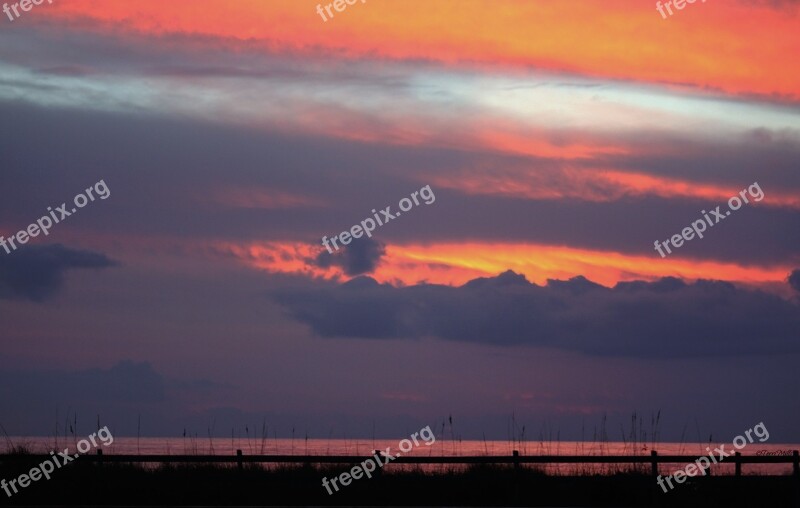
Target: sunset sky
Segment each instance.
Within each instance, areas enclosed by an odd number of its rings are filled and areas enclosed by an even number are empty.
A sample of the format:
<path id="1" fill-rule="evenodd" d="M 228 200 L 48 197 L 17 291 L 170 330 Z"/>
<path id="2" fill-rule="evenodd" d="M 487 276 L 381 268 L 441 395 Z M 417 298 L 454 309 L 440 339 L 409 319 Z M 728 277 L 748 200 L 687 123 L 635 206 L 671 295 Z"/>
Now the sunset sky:
<path id="1" fill-rule="evenodd" d="M 217 0 L 53 0 L 14 17 L 0 12 L 0 235 L 8 238 L 102 179 L 110 192 L 13 252 L 0 251 L 0 423 L 12 435 L 52 434 L 56 413 L 94 421 L 96 414 L 120 435 L 135 435 L 138 417 L 145 435 L 173 436 L 214 426 L 220 435 L 265 421 L 285 437 L 294 429 L 318 437 L 397 436 L 452 416 L 462 437 L 506 439 L 510 416 L 539 432 L 575 439 L 607 416 L 618 440 L 618 423 L 660 411 L 664 440 L 704 438 L 726 440 L 763 420 L 776 442 L 800 442 L 800 166 L 800 4 L 783 0 L 696 1 L 664 20 L 652 2 L 637 0 L 361 0 L 323 21 L 313 0 Z M 334 236 L 428 185 L 435 196 L 330 256 L 320 239 Z M 747 189 L 756 182 L 763 193 L 664 258 L 653 248 Z"/>

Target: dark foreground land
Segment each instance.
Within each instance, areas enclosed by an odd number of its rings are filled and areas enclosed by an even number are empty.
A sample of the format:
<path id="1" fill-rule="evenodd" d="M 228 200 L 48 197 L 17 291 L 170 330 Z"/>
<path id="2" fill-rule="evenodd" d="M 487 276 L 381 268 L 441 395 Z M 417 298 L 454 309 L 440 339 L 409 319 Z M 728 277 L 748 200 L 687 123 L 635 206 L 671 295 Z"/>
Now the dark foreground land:
<path id="1" fill-rule="evenodd" d="M 344 466 L 264 468 L 250 464 L 242 468 L 214 465 L 158 465 L 147 468 L 128 464 L 100 464 L 77 461 L 52 473 L 51 479 L 34 482 L 10 498 L 0 491 L 0 505 L 11 506 L 49 505 L 142 505 L 264 506 L 275 505 L 304 506 L 595 506 L 764 507 L 775 508 L 800 506 L 800 479 L 792 476 L 716 476 L 693 478 L 665 494 L 648 474 L 632 472 L 600 476 L 550 476 L 528 467 L 475 466 L 459 471 L 449 469 L 427 474 L 419 470 L 388 472 L 370 479 L 361 478 L 331 495 L 322 487 L 322 477 L 331 478 L 347 470 Z M 29 470 L 37 463 L 7 462 L 0 460 L 0 477 L 9 480 Z"/>

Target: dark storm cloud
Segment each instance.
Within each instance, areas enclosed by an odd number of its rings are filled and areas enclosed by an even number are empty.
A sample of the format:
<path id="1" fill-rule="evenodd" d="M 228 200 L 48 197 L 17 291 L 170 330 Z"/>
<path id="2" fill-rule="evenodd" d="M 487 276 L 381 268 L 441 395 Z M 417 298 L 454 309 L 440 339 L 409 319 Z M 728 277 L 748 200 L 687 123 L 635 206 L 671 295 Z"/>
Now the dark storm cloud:
<path id="1" fill-rule="evenodd" d="M 93 252 L 67 248 L 60 244 L 39 246 L 34 245 L 24 246 L 8 254 L 0 250 L 0 299 L 26 299 L 37 302 L 41 302 L 54 295 L 62 286 L 64 272 L 73 269 L 98 269 L 114 266 L 114 262 L 102 254 Z"/>
<path id="2" fill-rule="evenodd" d="M 496 277 L 475 279 L 460 287 L 421 285 L 396 288 L 362 276 L 339 286 L 313 290 L 289 290 L 278 293 L 275 297 L 295 318 L 311 327 L 316 334 L 327 337 L 412 338 L 431 336 L 452 340 L 507 346 L 524 345 L 576 350 L 590 355 L 648 357 L 718 356 L 799 351 L 800 307 L 769 293 L 739 288 L 725 282 L 702 280 L 692 284 L 673 278 L 664 278 L 655 282 L 633 281 L 606 288 L 580 277 L 565 281 L 549 281 L 545 287 L 530 283 L 522 276 L 509 271 Z"/>
<path id="3" fill-rule="evenodd" d="M 800 269 L 796 269 L 789 275 L 788 282 L 793 289 L 800 292 Z"/>
<path id="4" fill-rule="evenodd" d="M 345 274 L 352 276 L 370 273 L 376 269 L 385 253 L 385 245 L 371 238 L 363 237 L 353 241 L 342 249 L 331 254 L 326 250 L 320 253 L 311 263 L 323 268 L 327 268 L 333 266 L 338 266 L 342 268 Z"/>

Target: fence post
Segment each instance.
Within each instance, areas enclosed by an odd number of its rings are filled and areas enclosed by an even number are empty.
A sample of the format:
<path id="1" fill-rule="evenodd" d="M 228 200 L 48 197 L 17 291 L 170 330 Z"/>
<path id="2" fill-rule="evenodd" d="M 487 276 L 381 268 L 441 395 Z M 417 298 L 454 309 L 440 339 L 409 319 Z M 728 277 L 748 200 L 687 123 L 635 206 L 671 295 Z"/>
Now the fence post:
<path id="1" fill-rule="evenodd" d="M 740 461 L 741 453 L 737 451 L 734 455 L 735 467 L 735 476 L 739 477 L 742 473 L 741 460 Z"/>
<path id="2" fill-rule="evenodd" d="M 373 455 L 369 458 L 376 463 L 376 469 L 372 474 L 376 477 L 382 477 L 383 470 L 382 465 L 379 458 L 380 456 L 380 450 L 372 450 Z"/>
<path id="3" fill-rule="evenodd" d="M 654 478 L 658 476 L 658 454 L 656 450 L 651 450 L 651 455 L 652 459 L 651 466 L 651 474 Z"/>
<path id="4" fill-rule="evenodd" d="M 520 476 L 520 464 L 519 459 L 520 455 L 518 450 L 513 450 L 513 455 L 512 453 L 514 467 L 513 482 L 513 503 L 516 505 L 520 503 L 520 485 L 521 481 Z"/>
<path id="5" fill-rule="evenodd" d="M 237 449 L 237 463 L 239 471 L 243 470 L 242 450 L 241 449 Z"/>
<path id="6" fill-rule="evenodd" d="M 793 450 L 792 457 L 793 455 L 793 473 L 795 488 L 795 506 L 800 506 L 800 452 L 797 450 Z"/>

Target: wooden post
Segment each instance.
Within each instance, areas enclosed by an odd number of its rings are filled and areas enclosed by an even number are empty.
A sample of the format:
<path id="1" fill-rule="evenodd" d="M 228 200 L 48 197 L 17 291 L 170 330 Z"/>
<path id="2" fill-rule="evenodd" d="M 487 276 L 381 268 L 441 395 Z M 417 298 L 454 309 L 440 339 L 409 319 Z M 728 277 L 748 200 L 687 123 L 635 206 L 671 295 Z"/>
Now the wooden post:
<path id="1" fill-rule="evenodd" d="M 651 450 L 651 477 L 657 481 L 658 473 L 658 454 L 656 450 Z M 653 487 L 650 494 L 650 506 L 658 506 L 661 501 L 658 484 L 656 483 Z"/>
<path id="2" fill-rule="evenodd" d="M 242 450 L 238 448 L 237 453 L 237 462 L 238 468 L 241 472 L 243 469 Z"/>
<path id="3" fill-rule="evenodd" d="M 741 453 L 737 451 L 734 455 L 735 467 L 735 473 L 736 477 L 741 476 L 742 472 L 741 461 L 740 462 Z"/>
<path id="4" fill-rule="evenodd" d="M 513 503 L 517 506 L 520 502 L 520 485 L 521 481 L 520 474 L 520 464 L 519 459 L 520 455 L 518 450 L 513 450 L 513 455 L 512 453 L 514 467 L 513 482 Z"/>
<path id="5" fill-rule="evenodd" d="M 800 454 L 797 450 L 793 450 L 792 457 L 793 455 L 793 476 L 795 480 L 795 506 L 800 506 Z"/>
<path id="6" fill-rule="evenodd" d="M 376 468 L 372 475 L 379 478 L 382 477 L 382 473 L 383 469 L 382 464 L 378 461 L 380 461 L 380 450 L 373 450 L 373 454 L 370 458 L 375 464 Z"/>
<path id="7" fill-rule="evenodd" d="M 651 466 L 651 474 L 654 478 L 658 476 L 658 459 L 657 461 L 658 454 L 656 450 L 651 450 L 651 455 L 652 459 Z"/>

